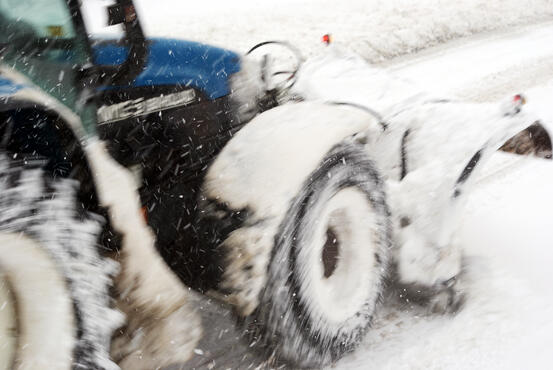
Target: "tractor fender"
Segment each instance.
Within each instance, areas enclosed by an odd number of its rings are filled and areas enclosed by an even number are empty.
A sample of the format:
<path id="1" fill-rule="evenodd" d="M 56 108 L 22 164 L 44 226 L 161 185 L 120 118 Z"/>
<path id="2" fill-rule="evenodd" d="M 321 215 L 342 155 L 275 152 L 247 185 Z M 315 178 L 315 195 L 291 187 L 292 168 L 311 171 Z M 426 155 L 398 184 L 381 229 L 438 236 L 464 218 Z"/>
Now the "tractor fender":
<path id="1" fill-rule="evenodd" d="M 106 217 L 103 240 L 105 246 L 112 250 L 116 250 L 120 243 L 120 235 L 115 234 L 106 210 L 99 202 L 98 191 L 90 165 L 91 158 L 84 149 L 90 136 L 84 128 L 79 116 L 66 106 L 42 90 L 20 73 L 0 65 L 0 119 L 7 119 L 2 123 L 1 140 L 4 149 L 15 154 L 35 153 L 58 162 L 59 160 L 63 162 L 61 166 L 57 163 L 44 169 L 52 172 L 53 176 L 68 176 L 79 181 L 78 199 L 85 205 L 86 209 Z M 64 171 L 60 174 L 57 167 L 62 167 Z M 21 130 L 24 134 L 13 134 Z"/>
<path id="2" fill-rule="evenodd" d="M 121 272 L 115 281 L 116 290 L 119 294 L 117 298 L 117 307 L 127 315 L 127 323 L 112 343 L 112 357 L 121 359 L 119 363 L 122 369 L 148 369 L 187 361 L 202 335 L 200 319 L 192 306 L 190 293 L 164 262 L 155 249 L 155 236 L 147 224 L 140 211 L 140 201 L 133 175 L 110 156 L 103 142 L 97 139 L 89 139 L 84 148 L 89 159 L 101 204 L 108 209 L 111 222 L 115 230 L 123 235 L 121 250 L 117 259 L 121 267 Z M 129 342 L 128 337 L 141 338 Z"/>
<path id="3" fill-rule="evenodd" d="M 220 221 L 225 224 L 223 234 L 211 239 L 223 246 L 226 263 L 222 281 L 218 286 L 222 299 L 234 305 L 240 314 L 248 315 L 255 309 L 260 289 L 265 285 L 265 274 L 276 232 L 293 199 L 297 195 L 310 173 L 317 169 L 325 155 L 337 144 L 348 138 L 353 137 L 363 143 L 367 140 L 367 133 L 380 128 L 378 121 L 371 115 L 355 107 L 341 106 L 319 102 L 303 102 L 276 107 L 257 116 L 237 134 L 224 148 L 208 170 L 204 182 L 199 204 L 201 210 L 200 214 L 216 223 Z M 218 228 L 207 224 L 205 230 Z"/>
<path id="4" fill-rule="evenodd" d="M 86 138 L 86 132 L 79 117 L 66 106 L 34 85 L 30 80 L 20 73 L 10 68 L 0 65 L 0 96 L 3 100 L 2 103 L 8 107 L 27 107 L 31 106 L 41 110 L 50 111 L 54 112 L 61 117 L 74 134 L 77 140 L 83 142 Z"/>

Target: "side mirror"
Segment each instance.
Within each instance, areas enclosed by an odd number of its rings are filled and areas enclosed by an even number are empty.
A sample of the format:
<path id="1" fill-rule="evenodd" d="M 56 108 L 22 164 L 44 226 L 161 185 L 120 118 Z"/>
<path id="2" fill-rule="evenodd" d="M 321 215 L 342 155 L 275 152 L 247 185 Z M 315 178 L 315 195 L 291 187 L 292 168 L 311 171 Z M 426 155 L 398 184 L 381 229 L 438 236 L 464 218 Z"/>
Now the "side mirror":
<path id="1" fill-rule="evenodd" d="M 136 12 L 134 6 L 131 2 L 131 4 L 127 4 L 123 5 L 119 4 L 112 5 L 107 8 L 108 16 L 108 26 L 116 25 L 123 23 L 130 23 L 134 22 L 137 18 Z"/>
<path id="2" fill-rule="evenodd" d="M 142 29 L 132 0 L 115 0 L 115 4 L 107 7 L 108 25 L 124 24 L 125 36 L 121 43 L 124 47 L 128 48 L 127 57 L 125 61 L 119 65 L 115 66 L 102 66 L 101 69 L 105 76 L 103 83 L 110 85 L 125 85 L 131 83 L 142 71 L 145 65 L 148 53 L 148 46 Z"/>

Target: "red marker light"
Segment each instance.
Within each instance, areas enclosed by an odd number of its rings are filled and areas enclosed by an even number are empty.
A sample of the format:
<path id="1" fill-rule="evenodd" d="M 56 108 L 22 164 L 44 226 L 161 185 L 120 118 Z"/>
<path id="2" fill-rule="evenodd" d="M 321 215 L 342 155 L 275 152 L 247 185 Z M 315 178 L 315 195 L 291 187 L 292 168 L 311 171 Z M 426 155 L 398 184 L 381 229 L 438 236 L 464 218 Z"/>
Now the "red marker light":
<path id="1" fill-rule="evenodd" d="M 526 103 L 526 99 L 520 94 L 516 94 L 513 99 L 513 101 L 515 104 L 519 104 L 524 105 Z"/>
<path id="2" fill-rule="evenodd" d="M 328 46 L 331 42 L 331 38 L 330 34 L 326 34 L 324 35 L 323 35 L 322 39 L 323 43 L 327 44 Z"/>

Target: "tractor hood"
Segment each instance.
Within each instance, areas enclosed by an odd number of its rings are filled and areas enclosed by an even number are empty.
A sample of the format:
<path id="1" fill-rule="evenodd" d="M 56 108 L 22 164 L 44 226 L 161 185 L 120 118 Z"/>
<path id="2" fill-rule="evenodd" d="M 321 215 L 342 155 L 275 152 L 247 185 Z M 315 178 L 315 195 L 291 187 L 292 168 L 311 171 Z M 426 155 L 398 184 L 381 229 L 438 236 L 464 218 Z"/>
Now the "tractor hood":
<path id="1" fill-rule="evenodd" d="M 239 55 L 231 51 L 195 42 L 171 39 L 152 38 L 147 40 L 148 46 L 148 53 L 144 69 L 132 83 L 132 87 L 155 86 L 164 86 L 179 85 L 193 87 L 201 91 L 210 99 L 214 99 L 230 94 L 229 77 L 241 69 Z M 129 49 L 118 40 L 99 39 L 95 41 L 93 46 L 94 60 L 96 65 L 119 65 L 126 60 Z"/>
<path id="2" fill-rule="evenodd" d="M 13 81 L 6 76 L 4 76 L 0 74 L 0 98 L 6 98 L 12 96 L 18 91 L 26 87 L 26 86 Z"/>
<path id="3" fill-rule="evenodd" d="M 23 97 L 25 93 L 31 87 L 14 77 L 14 73 L 5 73 L 10 71 L 10 67 L 0 63 L 0 112 L 7 111 L 15 108 L 19 108 L 30 105 Z"/>

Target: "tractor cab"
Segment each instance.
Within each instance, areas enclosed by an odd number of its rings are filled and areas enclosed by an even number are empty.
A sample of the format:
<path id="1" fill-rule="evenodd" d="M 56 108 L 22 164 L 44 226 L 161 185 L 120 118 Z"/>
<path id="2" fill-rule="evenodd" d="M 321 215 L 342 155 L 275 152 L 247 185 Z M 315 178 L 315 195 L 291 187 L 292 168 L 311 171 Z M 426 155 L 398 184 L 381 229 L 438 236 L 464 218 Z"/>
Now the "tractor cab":
<path id="1" fill-rule="evenodd" d="M 129 46 L 132 56 L 116 66 L 100 66 L 95 63 L 91 45 L 80 10 L 80 2 L 57 0 L 52 1 L 37 0 L 33 1 L 7 1 L 0 3 L 0 55 L 3 68 L 3 75 L 9 75 L 8 69 L 20 73 L 43 91 L 55 98 L 82 118 L 84 130 L 89 134 L 95 132 L 96 120 L 96 91 L 99 85 L 120 84 L 132 81 L 142 69 L 144 52 L 144 38 L 138 20 L 126 23 L 125 43 Z M 12 77 L 8 79 L 22 80 L 22 77 Z M 19 81 L 12 81 L 17 86 Z"/>
<path id="2" fill-rule="evenodd" d="M 75 154 L 74 141 L 80 142 L 97 135 L 97 121 L 98 91 L 112 83 L 127 83 L 135 78 L 142 69 L 143 61 L 140 57 L 144 42 L 139 22 L 128 23 L 125 41 L 134 57 L 128 58 L 116 66 L 102 66 L 95 64 L 91 44 L 81 15 L 79 1 L 49 0 L 29 1 L 3 1 L 0 5 L 0 78 L 4 100 L 0 106 L 3 140 L 7 150 L 14 152 L 36 154 L 47 159 L 52 170 L 58 175 L 69 176 L 72 158 Z"/>

